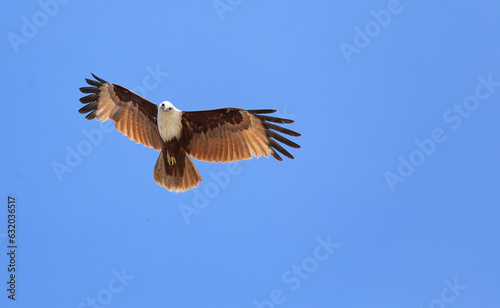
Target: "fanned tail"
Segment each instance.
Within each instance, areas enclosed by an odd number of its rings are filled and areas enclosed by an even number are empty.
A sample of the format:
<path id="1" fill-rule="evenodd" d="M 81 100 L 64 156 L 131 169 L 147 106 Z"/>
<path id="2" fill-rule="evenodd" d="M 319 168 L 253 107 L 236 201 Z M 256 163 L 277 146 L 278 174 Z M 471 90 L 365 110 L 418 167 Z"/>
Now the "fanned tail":
<path id="1" fill-rule="evenodd" d="M 161 152 L 156 163 L 154 171 L 154 178 L 157 183 L 168 190 L 174 192 L 184 192 L 190 189 L 196 188 L 202 179 L 199 173 L 191 159 L 184 150 L 180 151 L 177 156 L 170 156 L 168 152 L 164 149 Z"/>

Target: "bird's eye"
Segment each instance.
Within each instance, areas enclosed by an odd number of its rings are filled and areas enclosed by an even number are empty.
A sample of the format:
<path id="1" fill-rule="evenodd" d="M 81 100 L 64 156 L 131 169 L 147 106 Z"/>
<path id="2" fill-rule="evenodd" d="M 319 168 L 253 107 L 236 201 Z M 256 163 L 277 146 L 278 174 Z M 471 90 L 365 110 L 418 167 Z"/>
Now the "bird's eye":
<path id="1" fill-rule="evenodd" d="M 169 107 L 168 110 L 172 110 L 172 107 Z"/>

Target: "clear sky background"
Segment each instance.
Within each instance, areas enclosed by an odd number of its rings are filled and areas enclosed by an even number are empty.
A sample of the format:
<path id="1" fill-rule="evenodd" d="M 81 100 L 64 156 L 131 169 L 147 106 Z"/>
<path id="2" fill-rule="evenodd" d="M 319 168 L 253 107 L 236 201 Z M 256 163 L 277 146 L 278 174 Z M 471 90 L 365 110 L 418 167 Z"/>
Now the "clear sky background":
<path id="1" fill-rule="evenodd" d="M 4 3 L 0 44 L 2 64 L 0 100 L 3 108 L 0 130 L 2 137 L 0 231 L 0 307 L 453 307 L 498 307 L 500 288 L 500 245 L 499 241 L 500 201 L 500 39 L 500 2 L 491 0 L 475 2 L 391 1 L 254 1 L 236 0 L 204 1 L 28 1 Z M 294 140 L 303 148 L 291 151 L 295 160 L 258 159 L 226 165 L 194 161 L 204 180 L 196 190 L 173 194 L 156 184 L 152 175 L 158 153 L 78 113 L 80 91 L 90 73 L 133 90 L 156 103 L 167 99 L 182 110 L 200 110 L 227 107 L 278 109 L 280 115 L 297 121 L 288 127 L 303 134 Z M 7 299 L 7 195 L 17 197 L 16 302 Z"/>

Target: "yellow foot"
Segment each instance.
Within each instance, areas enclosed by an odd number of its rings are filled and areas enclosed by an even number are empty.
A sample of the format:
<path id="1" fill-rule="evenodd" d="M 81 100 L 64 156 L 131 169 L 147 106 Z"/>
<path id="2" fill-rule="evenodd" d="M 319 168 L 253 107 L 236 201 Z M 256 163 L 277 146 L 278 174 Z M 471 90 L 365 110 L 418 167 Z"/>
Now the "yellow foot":
<path id="1" fill-rule="evenodd" d="M 176 160 L 175 157 L 169 155 L 168 151 L 167 154 L 167 162 L 169 165 L 173 165 L 176 164 Z"/>

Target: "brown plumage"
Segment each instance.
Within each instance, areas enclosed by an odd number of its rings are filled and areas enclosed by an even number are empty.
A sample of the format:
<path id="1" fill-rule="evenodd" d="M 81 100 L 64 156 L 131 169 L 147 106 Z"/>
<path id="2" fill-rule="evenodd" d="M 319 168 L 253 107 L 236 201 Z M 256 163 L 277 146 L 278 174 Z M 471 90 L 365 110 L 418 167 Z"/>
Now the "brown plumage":
<path id="1" fill-rule="evenodd" d="M 126 88 L 108 82 L 93 75 L 96 80 L 85 79 L 91 87 L 81 87 L 80 92 L 90 94 L 80 99 L 85 106 L 80 109 L 79 113 L 88 113 L 86 119 L 96 119 L 102 121 L 109 119 L 115 121 L 115 128 L 136 142 L 161 152 L 154 169 L 154 178 L 157 183 L 170 191 L 184 191 L 196 187 L 202 179 L 189 156 L 203 161 L 214 162 L 230 162 L 271 155 L 279 161 L 283 161 L 278 152 L 287 157 L 293 159 L 292 155 L 280 145 L 277 141 L 294 148 L 301 147 L 278 133 L 294 136 L 300 136 L 300 134 L 272 123 L 289 124 L 295 121 L 266 115 L 276 112 L 276 110 L 247 110 L 235 108 L 229 108 L 201 111 L 180 111 L 167 101 L 157 105 L 143 98 Z"/>

